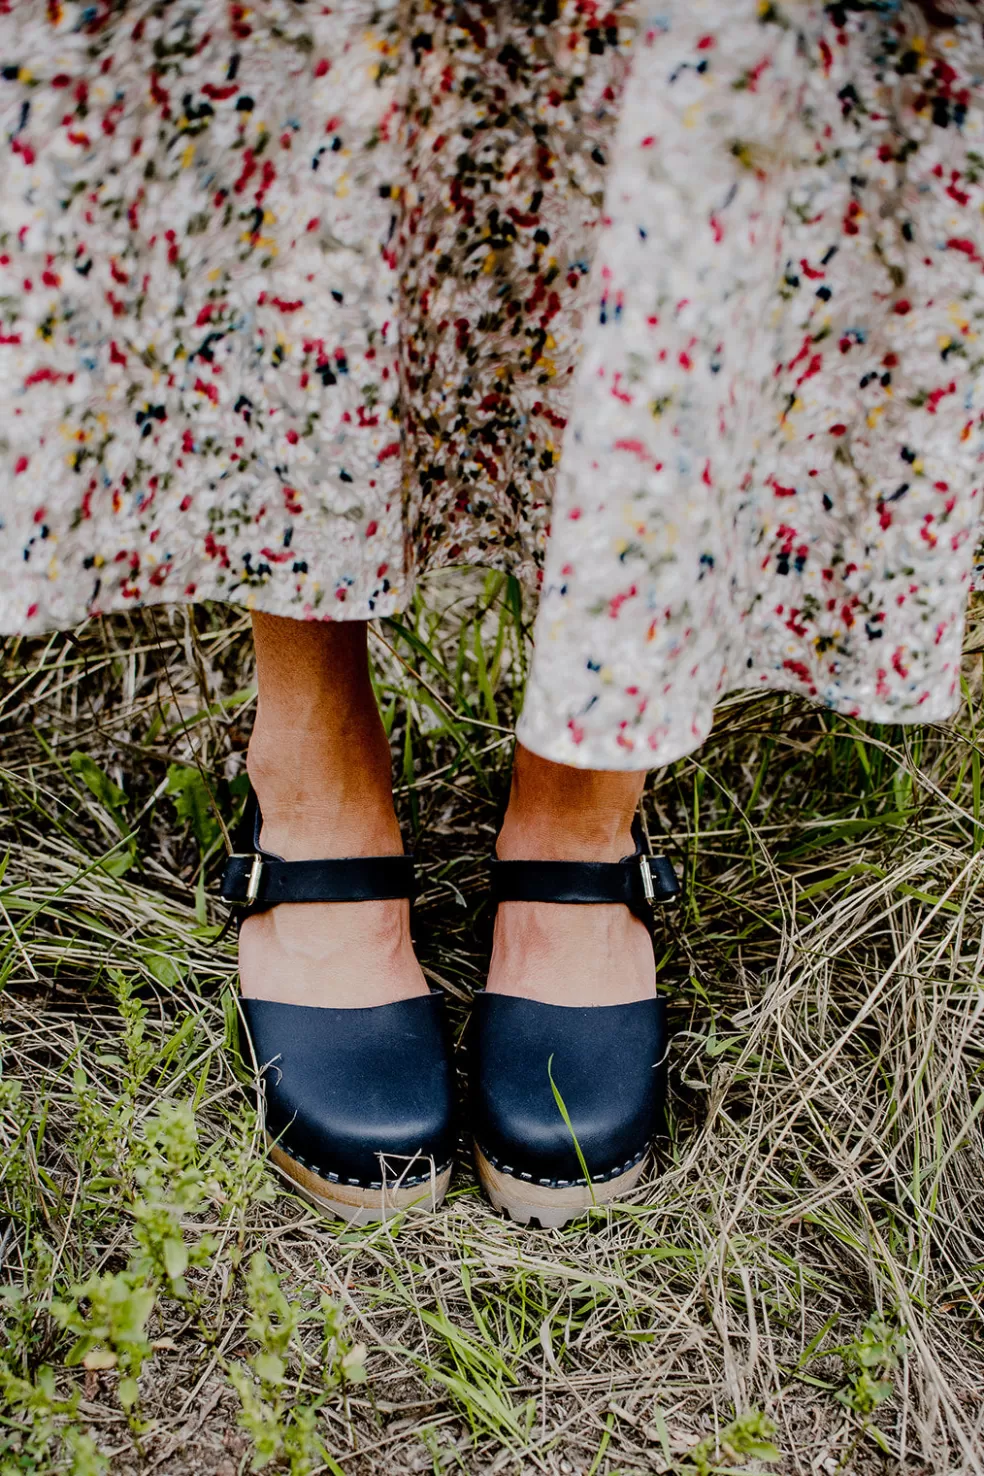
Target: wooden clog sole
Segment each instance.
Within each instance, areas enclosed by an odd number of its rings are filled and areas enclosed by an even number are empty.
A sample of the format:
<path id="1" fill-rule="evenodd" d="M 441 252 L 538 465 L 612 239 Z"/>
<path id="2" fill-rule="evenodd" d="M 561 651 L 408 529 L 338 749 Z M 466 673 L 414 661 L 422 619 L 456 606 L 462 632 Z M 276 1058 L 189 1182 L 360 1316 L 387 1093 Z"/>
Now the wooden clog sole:
<path id="1" fill-rule="evenodd" d="M 371 1188 L 327 1180 L 293 1158 L 275 1143 L 269 1143 L 269 1154 L 271 1162 L 292 1188 L 319 1210 L 339 1217 L 355 1225 L 363 1226 L 387 1220 L 408 1210 L 436 1211 L 440 1207 L 450 1183 L 451 1167 L 425 1181 L 403 1186 L 397 1179 L 381 1188 Z"/>
<path id="2" fill-rule="evenodd" d="M 493 1166 L 476 1146 L 475 1157 L 481 1184 L 494 1208 L 505 1213 L 515 1221 L 527 1224 L 536 1219 L 542 1228 L 561 1228 L 584 1213 L 589 1207 L 615 1202 L 639 1181 L 647 1161 L 646 1157 L 618 1177 L 590 1185 L 586 1184 L 556 1187 L 537 1184 L 504 1173 Z"/>

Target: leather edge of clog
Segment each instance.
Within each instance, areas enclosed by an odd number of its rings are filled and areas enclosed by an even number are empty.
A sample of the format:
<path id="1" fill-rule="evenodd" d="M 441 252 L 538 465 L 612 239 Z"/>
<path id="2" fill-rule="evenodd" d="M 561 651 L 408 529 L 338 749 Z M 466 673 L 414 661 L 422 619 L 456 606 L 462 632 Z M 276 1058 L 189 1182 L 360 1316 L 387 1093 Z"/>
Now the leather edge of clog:
<path id="1" fill-rule="evenodd" d="M 579 1015 L 587 1016 L 603 1011 L 635 1011 L 641 1006 L 648 1008 L 655 1006 L 659 1012 L 665 1015 L 668 1004 L 668 994 L 658 992 L 643 999 L 616 1003 L 592 1005 L 569 1005 L 528 998 L 524 996 L 479 989 L 474 992 L 472 1004 L 486 1010 L 499 1008 L 496 1001 L 508 1001 L 501 1008 L 511 1009 L 521 1006 L 530 1006 L 536 1011 L 555 1011 L 567 1013 L 572 1016 Z"/>
<path id="2" fill-rule="evenodd" d="M 382 1011 L 402 1011 L 408 1014 L 425 1007 L 430 1012 L 442 1013 L 446 1006 L 446 997 L 441 990 L 429 989 L 427 994 L 416 995 L 376 1005 L 345 1007 L 309 1005 L 238 994 L 236 999 L 238 1011 L 241 1017 L 247 1017 L 253 1007 L 268 1007 L 272 1010 L 288 1010 L 307 1011 L 312 1016 L 316 1015 L 326 1020 L 333 1016 L 370 1016 Z M 408 1006 L 412 1009 L 403 1009 Z"/>

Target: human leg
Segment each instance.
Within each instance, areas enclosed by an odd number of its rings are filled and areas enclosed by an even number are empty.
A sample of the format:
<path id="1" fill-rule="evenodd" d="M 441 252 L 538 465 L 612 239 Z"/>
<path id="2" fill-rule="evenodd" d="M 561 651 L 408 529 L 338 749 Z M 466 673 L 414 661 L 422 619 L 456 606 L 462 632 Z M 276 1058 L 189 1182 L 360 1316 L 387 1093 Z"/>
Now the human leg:
<path id="1" fill-rule="evenodd" d="M 547 1003 L 579 1006 L 626 1003 L 653 997 L 655 982 L 653 951 L 648 930 L 636 916 L 619 903 L 574 907 L 558 903 L 509 901 L 499 905 L 488 985 L 490 992 L 515 995 Z M 500 860 L 553 860 L 617 862 L 637 848 L 631 829 L 646 778 L 645 772 L 582 770 L 543 759 L 520 744 L 516 747 L 509 802 L 495 849 Z"/>
<path id="2" fill-rule="evenodd" d="M 400 854 L 404 849 L 393 805 L 389 748 L 369 678 L 366 622 L 303 622 L 257 613 L 253 618 L 257 662 L 258 708 L 246 765 L 263 816 L 262 847 L 288 860 Z M 243 994 L 282 1002 L 347 1008 L 383 1004 L 428 992 L 412 950 L 406 899 L 351 903 L 284 904 L 246 920 L 239 936 Z"/>

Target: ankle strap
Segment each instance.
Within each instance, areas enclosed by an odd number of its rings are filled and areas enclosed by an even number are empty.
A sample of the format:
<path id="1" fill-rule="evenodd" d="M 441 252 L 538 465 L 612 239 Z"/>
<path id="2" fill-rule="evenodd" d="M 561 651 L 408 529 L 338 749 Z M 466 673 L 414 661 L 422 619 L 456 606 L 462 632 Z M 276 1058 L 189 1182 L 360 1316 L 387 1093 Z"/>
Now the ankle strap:
<path id="1" fill-rule="evenodd" d="M 491 896 L 495 903 L 514 900 L 578 904 L 623 903 L 645 921 L 651 922 L 654 909 L 678 901 L 680 886 L 672 865 L 665 857 L 641 852 L 614 863 L 555 861 L 503 861 L 493 858 L 489 862 Z"/>
<path id="2" fill-rule="evenodd" d="M 228 856 L 219 891 L 223 899 L 240 907 L 239 920 L 283 903 L 327 902 L 353 902 L 415 897 L 415 870 L 412 856 L 396 855 L 288 861 L 259 847 L 262 820 L 255 795 L 251 791 L 237 838 L 243 849 Z"/>
<path id="3" fill-rule="evenodd" d="M 283 903 L 326 902 L 351 902 L 413 897 L 415 890 L 413 858 L 408 856 L 359 857 L 289 862 L 266 852 L 236 853 L 228 858 L 221 884 L 221 895 L 225 900 L 243 906 L 248 916 Z"/>

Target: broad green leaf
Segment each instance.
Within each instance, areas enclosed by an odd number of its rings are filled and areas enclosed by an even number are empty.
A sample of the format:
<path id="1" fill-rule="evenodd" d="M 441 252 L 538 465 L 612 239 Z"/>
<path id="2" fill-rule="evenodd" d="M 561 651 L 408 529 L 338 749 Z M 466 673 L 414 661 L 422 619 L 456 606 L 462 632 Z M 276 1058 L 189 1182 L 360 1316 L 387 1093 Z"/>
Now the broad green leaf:
<path id="1" fill-rule="evenodd" d="M 213 812 L 212 799 L 201 773 L 197 768 L 175 764 L 170 764 L 167 777 L 167 792 L 174 802 L 179 819 L 189 825 L 201 849 L 205 852 L 214 844 L 220 834 L 220 827 Z"/>
<path id="2" fill-rule="evenodd" d="M 94 761 L 90 756 L 77 750 L 72 752 L 69 760 L 71 769 L 102 805 L 114 812 L 127 803 L 127 795 Z"/>
<path id="3" fill-rule="evenodd" d="M 171 1281 L 178 1281 L 184 1274 L 188 1265 L 188 1251 L 184 1241 L 173 1238 L 169 1238 L 163 1242 L 163 1257 L 166 1271 Z"/>
<path id="4" fill-rule="evenodd" d="M 254 1369 L 258 1377 L 267 1384 L 278 1385 L 284 1380 L 286 1366 L 282 1358 L 276 1354 L 268 1351 L 261 1351 L 252 1359 Z"/>

